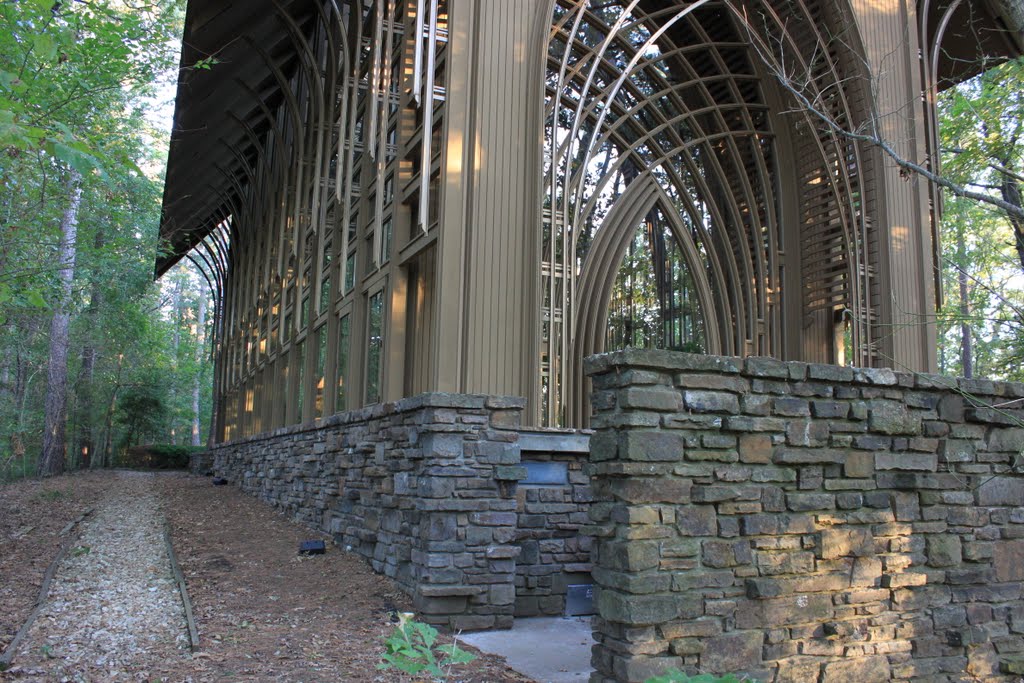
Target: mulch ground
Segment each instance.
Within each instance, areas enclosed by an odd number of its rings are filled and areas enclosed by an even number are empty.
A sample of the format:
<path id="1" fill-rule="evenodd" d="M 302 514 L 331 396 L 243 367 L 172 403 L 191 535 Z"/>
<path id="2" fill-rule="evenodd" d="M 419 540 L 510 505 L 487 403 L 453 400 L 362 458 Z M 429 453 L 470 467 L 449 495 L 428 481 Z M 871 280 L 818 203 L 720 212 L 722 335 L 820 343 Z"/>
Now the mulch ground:
<path id="1" fill-rule="evenodd" d="M 9 644 L 33 608 L 46 570 L 56 556 L 64 539 L 60 535 L 61 530 L 95 504 L 110 484 L 110 475 L 106 473 L 82 473 L 44 480 L 25 480 L 12 484 L 0 484 L 0 653 Z"/>
<path id="2" fill-rule="evenodd" d="M 299 541 L 318 537 L 306 528 L 291 522 L 265 504 L 231 487 L 214 487 L 208 478 L 176 474 L 161 477 L 160 484 L 176 550 L 195 610 L 201 651 L 188 666 L 178 666 L 170 675 L 189 674 L 197 680 L 332 681 L 406 681 L 395 673 L 377 671 L 383 638 L 393 630 L 390 613 L 409 609 L 409 599 L 389 580 L 372 572 L 361 558 L 329 545 L 326 555 L 298 557 Z M 530 681 L 506 668 L 501 659 L 483 656 L 453 672 L 451 680 L 478 683 L 508 683 Z"/>
<path id="3" fill-rule="evenodd" d="M 394 629 L 390 614 L 409 609 L 409 599 L 389 580 L 373 573 L 362 559 L 330 545 L 325 556 L 298 557 L 299 541 L 316 537 L 309 529 L 291 522 L 265 504 L 230 487 L 213 487 L 210 479 L 175 473 L 160 473 L 155 484 L 171 527 L 175 552 L 187 582 L 199 633 L 199 652 L 147 663 L 149 681 L 229 682 L 233 681 L 380 682 L 423 680 L 376 670 L 385 637 Z M 34 605 L 42 575 L 58 550 L 60 530 L 103 496 L 104 491 L 117 484 L 113 473 L 91 473 L 38 481 L 25 481 L 0 486 L 0 611 L 1 645 L 8 643 Z M 531 680 L 508 669 L 500 658 L 478 653 L 478 660 L 452 670 L 449 683 L 527 683 Z M 124 680 L 138 680 L 127 671 Z M 68 680 L 91 680 L 80 675 Z"/>

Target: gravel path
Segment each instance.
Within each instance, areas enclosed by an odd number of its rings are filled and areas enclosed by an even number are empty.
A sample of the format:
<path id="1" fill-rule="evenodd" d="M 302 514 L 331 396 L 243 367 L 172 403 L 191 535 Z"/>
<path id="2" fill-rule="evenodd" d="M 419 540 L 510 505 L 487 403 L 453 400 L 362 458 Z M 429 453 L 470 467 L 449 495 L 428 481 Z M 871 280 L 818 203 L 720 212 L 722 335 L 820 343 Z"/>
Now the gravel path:
<path id="1" fill-rule="evenodd" d="M 163 513 L 152 473 L 119 472 L 94 514 L 83 523 L 80 536 L 58 568 L 47 603 L 14 660 L 23 677 L 41 676 L 50 681 L 145 680 L 159 677 L 162 662 L 182 656 L 188 644 L 183 607 L 173 579 L 163 537 Z"/>

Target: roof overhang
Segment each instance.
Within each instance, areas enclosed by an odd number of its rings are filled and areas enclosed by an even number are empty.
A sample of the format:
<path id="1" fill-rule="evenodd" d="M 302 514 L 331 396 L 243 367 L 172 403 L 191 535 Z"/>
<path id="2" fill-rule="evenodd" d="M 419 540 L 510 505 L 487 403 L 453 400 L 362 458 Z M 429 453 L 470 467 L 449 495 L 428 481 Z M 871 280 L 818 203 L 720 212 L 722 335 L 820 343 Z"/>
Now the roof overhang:
<path id="1" fill-rule="evenodd" d="M 239 189 L 247 185 L 245 167 L 254 163 L 257 151 L 253 138 L 263 141 L 272 125 L 265 112 L 275 112 L 284 95 L 274 69 L 290 78 L 297 68 L 297 52 L 281 12 L 287 12 L 296 23 L 305 29 L 316 10 L 312 0 L 190 0 L 187 9 L 160 227 L 162 249 L 156 260 L 155 275 L 162 275 L 232 213 L 232 203 L 239 201 Z M 213 57 L 208 68 L 196 68 L 196 64 Z"/>
<path id="2" fill-rule="evenodd" d="M 943 90 L 968 79 L 990 68 L 1024 53 L 1024 0 L 921 0 L 920 4 L 926 13 L 929 44 L 927 53 L 933 61 L 935 79 L 939 90 Z"/>

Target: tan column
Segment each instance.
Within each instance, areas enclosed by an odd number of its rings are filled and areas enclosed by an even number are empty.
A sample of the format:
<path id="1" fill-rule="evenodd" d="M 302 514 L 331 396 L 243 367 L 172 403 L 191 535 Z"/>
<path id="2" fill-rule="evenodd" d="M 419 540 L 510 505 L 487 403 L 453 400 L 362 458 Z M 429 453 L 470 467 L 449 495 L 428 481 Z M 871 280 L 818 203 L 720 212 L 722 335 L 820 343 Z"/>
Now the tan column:
<path id="1" fill-rule="evenodd" d="M 536 373 L 536 297 L 538 274 L 538 192 L 542 135 L 543 61 L 546 42 L 538 18 L 550 12 L 547 0 L 505 0 L 498 2 L 455 0 L 452 5 L 452 36 L 450 41 L 447 137 L 439 273 L 440 331 L 438 383 L 461 391 L 530 396 Z M 457 294 L 461 315 L 455 314 L 453 286 L 457 280 L 463 284 Z"/>
<path id="2" fill-rule="evenodd" d="M 438 391 L 459 392 L 463 390 L 462 369 L 464 344 L 465 248 L 467 225 L 467 207 L 470 193 L 469 176 L 466 170 L 472 163 L 472 141 L 469 135 L 472 123 L 473 80 L 475 69 L 477 0 L 452 0 L 449 4 L 449 32 L 447 64 L 447 88 L 441 169 L 439 206 L 438 271 L 436 291 L 438 313 L 434 320 L 432 337 L 436 340 L 433 385 Z"/>
<path id="3" fill-rule="evenodd" d="M 879 340 L 881 362 L 901 369 L 932 372 L 936 367 L 936 331 L 934 323 L 935 294 L 932 267 L 932 244 L 926 180 L 902 172 L 890 158 L 883 158 L 881 192 L 877 227 L 881 236 L 879 267 L 881 299 L 879 306 L 881 314 L 875 337 Z M 926 155 L 918 37 L 914 28 L 918 23 L 915 4 L 906 0 L 853 0 L 852 4 L 872 75 L 872 88 L 875 94 L 880 135 L 903 157 L 921 164 Z"/>

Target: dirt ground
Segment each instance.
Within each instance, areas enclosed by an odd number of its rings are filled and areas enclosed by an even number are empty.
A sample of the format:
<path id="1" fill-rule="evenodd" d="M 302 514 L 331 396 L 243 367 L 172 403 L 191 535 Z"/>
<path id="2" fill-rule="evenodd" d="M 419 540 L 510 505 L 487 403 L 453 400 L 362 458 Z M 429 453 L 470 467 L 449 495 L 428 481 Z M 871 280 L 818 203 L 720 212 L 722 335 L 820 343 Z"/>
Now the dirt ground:
<path id="1" fill-rule="evenodd" d="M 26 480 L 13 484 L 0 484 L 0 653 L 10 643 L 34 606 L 44 574 L 58 552 L 63 541 L 59 534 L 64 527 L 94 505 L 111 481 L 106 473 L 82 473 L 45 480 Z"/>
<path id="2" fill-rule="evenodd" d="M 362 559 L 329 545 L 327 555 L 300 558 L 296 553 L 300 540 L 317 537 L 307 529 L 289 521 L 268 506 L 230 487 L 213 487 L 210 479 L 175 473 L 157 475 L 163 509 L 171 525 L 174 548 L 187 582 L 198 626 L 200 652 L 146 664 L 147 680 L 207 682 L 212 681 L 392 682 L 412 679 L 376 669 L 384 637 L 393 630 L 390 613 L 409 609 L 409 599 L 389 580 L 373 573 Z M 8 641 L 32 607 L 39 585 L 25 578 L 27 566 L 40 578 L 60 545 L 52 540 L 64 525 L 97 500 L 114 479 L 103 473 L 58 478 L 44 483 L 28 481 L 0 487 L 0 529 L 6 550 L 0 555 L 0 624 Z M 505 667 L 503 660 L 482 654 L 475 662 L 455 668 L 449 680 L 470 683 L 521 683 L 530 681 Z M 46 529 L 53 525 L 52 537 L 32 528 L 33 510 L 48 512 Z M 15 557 L 5 552 L 18 532 L 49 543 L 14 540 Z M 8 605 L 25 605 L 20 611 L 6 609 Z M 64 491 L 59 497 L 45 491 Z M 128 674 L 124 680 L 141 680 Z"/>

